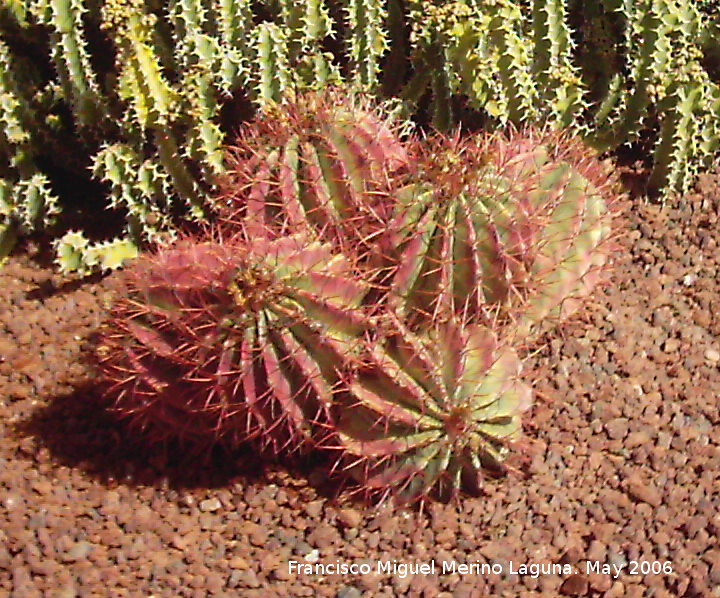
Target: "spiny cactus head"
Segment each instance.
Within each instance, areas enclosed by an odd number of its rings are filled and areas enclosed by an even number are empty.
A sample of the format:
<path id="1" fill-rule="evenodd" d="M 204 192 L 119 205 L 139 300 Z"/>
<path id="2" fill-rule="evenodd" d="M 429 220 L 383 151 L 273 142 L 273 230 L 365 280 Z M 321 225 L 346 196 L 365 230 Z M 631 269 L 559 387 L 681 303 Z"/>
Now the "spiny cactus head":
<path id="1" fill-rule="evenodd" d="M 222 184 L 223 190 L 215 203 L 218 213 L 231 229 L 241 229 L 248 238 L 264 235 L 276 237 L 299 231 L 318 240 L 329 241 L 346 253 L 366 251 L 375 235 L 384 227 L 391 204 L 392 178 L 410 164 L 410 158 L 399 137 L 398 127 L 368 100 L 359 99 L 337 90 L 332 90 L 319 94 L 309 94 L 269 109 L 267 113 L 241 129 L 229 156 L 229 176 Z"/>
<path id="2" fill-rule="evenodd" d="M 532 338 L 573 314 L 582 304 L 586 296 L 599 284 L 606 280 L 611 267 L 611 256 L 617 250 L 616 238 L 624 199 L 617 178 L 607 164 L 579 139 L 562 132 L 533 129 L 527 129 L 504 136 L 493 136 L 488 143 L 489 155 L 498 157 L 494 164 L 495 170 L 510 182 L 510 192 L 505 200 L 506 210 L 498 210 L 495 219 L 497 226 L 503 230 L 511 259 L 514 285 L 519 291 L 515 305 L 509 312 L 516 324 L 515 334 L 520 338 Z"/>
<path id="3" fill-rule="evenodd" d="M 349 471 L 365 492 L 393 497 L 400 502 L 414 502 L 429 497 L 447 501 L 462 489 L 474 493 L 480 491 L 485 473 L 502 471 L 504 459 L 521 434 L 521 415 L 531 404 L 531 390 L 519 378 L 521 366 L 515 351 L 499 343 L 495 334 L 483 326 L 451 320 L 437 324 L 422 336 L 412 333 L 398 320 L 394 320 L 395 333 L 369 347 L 365 366 L 357 371 L 346 395 L 336 403 L 333 422 L 337 433 L 337 447 L 342 453 L 337 467 Z"/>
<path id="4" fill-rule="evenodd" d="M 172 437 L 198 444 L 253 442 L 272 455 L 309 446 L 315 427 L 324 427 L 338 374 L 352 357 L 354 336 L 369 325 L 360 308 L 367 287 L 346 258 L 333 254 L 328 246 L 297 236 L 274 240 L 260 239 L 250 245 L 185 240 L 152 256 L 142 256 L 124 274 L 110 320 L 103 329 L 98 361 L 116 412 L 144 430 L 153 441 Z"/>
<path id="5" fill-rule="evenodd" d="M 467 140 L 437 136 L 420 156 L 417 168 L 419 180 L 410 182 L 399 194 L 389 228 L 390 248 L 398 267 L 390 286 L 391 304 L 406 317 L 432 321 L 437 313 L 450 311 L 469 313 L 480 323 L 498 322 L 521 343 L 534 338 L 542 329 L 567 317 L 602 277 L 614 247 L 612 241 L 618 203 L 615 181 L 593 154 L 578 141 L 563 134 L 528 129 L 521 132 Z"/>

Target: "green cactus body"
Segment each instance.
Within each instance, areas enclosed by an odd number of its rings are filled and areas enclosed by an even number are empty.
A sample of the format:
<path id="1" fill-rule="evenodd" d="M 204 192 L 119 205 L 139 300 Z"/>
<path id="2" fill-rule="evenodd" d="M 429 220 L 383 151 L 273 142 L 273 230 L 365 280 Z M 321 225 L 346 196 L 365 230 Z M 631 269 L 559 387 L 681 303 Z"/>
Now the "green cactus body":
<path id="1" fill-rule="evenodd" d="M 56 257 L 55 261 L 62 272 L 74 272 L 83 275 L 88 275 L 97 270 L 103 271 L 117 269 L 126 261 L 138 256 L 138 248 L 133 242 L 125 238 L 118 238 L 104 242 L 91 242 L 79 231 L 70 230 L 54 242 Z"/>
<path id="2" fill-rule="evenodd" d="M 100 90 L 95 80 L 96 76 L 91 67 L 89 54 L 87 52 L 82 25 L 82 15 L 88 11 L 81 0 L 50 0 L 52 15 L 51 23 L 54 29 L 52 44 L 52 57 L 60 80 L 65 90 L 65 95 L 71 102 L 78 122 L 84 125 L 97 125 L 105 115 L 107 109 L 100 95 Z"/>
<path id="3" fill-rule="evenodd" d="M 559 136 L 527 132 L 508 138 L 496 137 L 485 143 L 442 139 L 428 150 L 427 158 L 420 163 L 421 178 L 435 182 L 408 185 L 399 200 L 391 229 L 389 247 L 395 247 L 396 272 L 390 284 L 390 301 L 399 313 L 422 325 L 447 311 L 469 313 L 479 322 L 501 321 L 508 333 L 527 342 L 551 322 L 555 323 L 572 313 L 579 297 L 584 295 L 599 282 L 611 248 L 609 243 L 613 214 L 607 202 L 610 180 L 582 146 Z"/>
<path id="4" fill-rule="evenodd" d="M 516 317 L 517 333 L 520 337 L 528 336 L 547 328 L 547 323 L 556 323 L 566 318 L 578 308 L 578 300 L 586 295 L 602 280 L 608 256 L 612 217 L 601 193 L 591 187 L 590 182 L 565 164 L 561 164 L 548 177 L 557 177 L 550 189 L 541 189 L 536 192 L 538 209 L 547 213 L 547 220 L 537 236 L 527 276 L 526 295 Z"/>
<path id="5" fill-rule="evenodd" d="M 351 340 L 369 325 L 359 309 L 367 286 L 355 276 L 348 260 L 330 252 L 330 247 L 295 236 L 276 240 L 258 239 L 250 245 L 237 246 L 210 242 L 183 242 L 152 257 L 143 257 L 127 270 L 122 295 L 115 304 L 112 321 L 106 326 L 100 351 L 100 368 L 111 382 L 109 393 L 114 399 L 114 410 L 146 430 L 153 439 L 176 437 L 201 444 L 218 440 L 233 443 L 255 439 L 271 453 L 297 448 L 308 441 L 315 426 L 321 427 L 334 392 L 334 380 L 355 349 Z"/>
<path id="6" fill-rule="evenodd" d="M 362 486 L 369 491 L 393 495 L 399 502 L 413 502 L 429 496 L 443 500 L 449 499 L 461 488 L 476 493 L 480 489 L 484 470 L 499 471 L 512 443 L 518 441 L 521 433 L 521 415 L 531 404 L 531 389 L 518 379 L 522 364 L 513 350 L 499 344 L 495 335 L 487 328 L 454 320 L 434 324 L 431 330 L 419 336 L 412 333 L 396 318 L 391 319 L 392 332 L 381 342 L 369 348 L 365 364 L 355 374 L 343 399 L 337 401 L 333 420 L 339 447 L 344 452 L 340 466 L 348 468 Z"/>
<path id="7" fill-rule="evenodd" d="M 244 128 L 232 155 L 231 176 L 226 184 L 226 192 L 216 205 L 222 217 L 235 227 L 239 222 L 249 238 L 267 234 L 281 236 L 300 230 L 313 237 L 331 242 L 345 251 L 357 253 L 367 248 L 376 234 L 386 226 L 386 217 L 391 204 L 389 179 L 409 162 L 408 155 L 391 124 L 360 103 L 330 93 L 322 96 L 316 95 L 276 108 L 274 112 Z"/>

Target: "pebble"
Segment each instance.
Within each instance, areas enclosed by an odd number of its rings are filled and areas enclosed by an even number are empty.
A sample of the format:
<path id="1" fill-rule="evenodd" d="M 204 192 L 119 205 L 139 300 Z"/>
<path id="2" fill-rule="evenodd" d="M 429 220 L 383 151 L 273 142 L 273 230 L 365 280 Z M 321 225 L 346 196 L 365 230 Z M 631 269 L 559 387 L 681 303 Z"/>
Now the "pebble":
<path id="1" fill-rule="evenodd" d="M 338 517 L 342 522 L 346 526 L 350 528 L 357 528 L 363 520 L 363 516 L 361 512 L 356 509 L 346 508 L 338 510 Z"/>
<path id="2" fill-rule="evenodd" d="M 68 561 L 73 561 L 84 560 L 88 556 L 91 551 L 93 547 L 89 542 L 81 541 L 72 546 L 63 556 L 63 560 Z"/>
<path id="3" fill-rule="evenodd" d="M 716 562 L 712 564 L 710 569 L 709 576 L 710 581 L 717 587 L 720 587 L 720 562 Z"/>
<path id="4" fill-rule="evenodd" d="M 248 569 L 249 567 L 248 561 L 244 558 L 240 556 L 236 556 L 228 560 L 228 566 L 232 569 Z"/>
<path id="5" fill-rule="evenodd" d="M 706 350 L 704 354 L 705 359 L 712 363 L 718 363 L 720 360 L 720 353 L 716 350 L 711 348 Z"/>
<path id="6" fill-rule="evenodd" d="M 629 427 L 629 421 L 625 418 L 616 418 L 606 423 L 605 427 L 611 439 L 616 440 L 621 440 L 627 435 Z"/>
<path id="7" fill-rule="evenodd" d="M 674 353 L 678 351 L 680 344 L 678 340 L 674 338 L 669 338 L 671 339 L 666 340 L 663 348 L 666 353 Z"/>
<path id="8" fill-rule="evenodd" d="M 650 436 L 648 432 L 643 430 L 630 433 L 625 439 L 624 444 L 625 448 L 631 449 L 642 446 L 646 445 L 650 440 Z"/>
<path id="9" fill-rule="evenodd" d="M 584 596 L 588 590 L 588 580 L 584 575 L 578 574 L 573 574 L 564 580 L 560 587 L 560 594 L 568 596 Z"/>
<path id="10" fill-rule="evenodd" d="M 362 594 L 360 590 L 353 586 L 342 586 L 335 595 L 335 598 L 361 598 Z"/>
<path id="11" fill-rule="evenodd" d="M 304 505 L 304 508 L 307 515 L 313 519 L 319 518 L 323 508 L 324 502 L 319 500 L 311 501 Z"/>
<path id="12" fill-rule="evenodd" d="M 201 511 L 206 512 L 214 512 L 222 508 L 222 505 L 219 499 L 215 497 L 201 501 L 199 507 Z"/>
<path id="13" fill-rule="evenodd" d="M 310 563 L 314 563 L 319 561 L 320 559 L 320 552 L 318 549 L 314 549 L 303 556 L 304 560 Z"/>
<path id="14" fill-rule="evenodd" d="M 654 507 L 659 507 L 662 502 L 662 497 L 656 488 L 649 483 L 644 481 L 637 476 L 633 475 L 627 479 L 627 491 L 629 495 L 637 500 L 644 502 Z"/>

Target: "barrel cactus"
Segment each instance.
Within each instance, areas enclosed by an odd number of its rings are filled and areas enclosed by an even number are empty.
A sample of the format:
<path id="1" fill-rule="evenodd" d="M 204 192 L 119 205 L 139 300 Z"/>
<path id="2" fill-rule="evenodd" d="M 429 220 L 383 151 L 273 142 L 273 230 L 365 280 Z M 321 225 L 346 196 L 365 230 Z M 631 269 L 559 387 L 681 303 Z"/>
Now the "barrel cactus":
<path id="1" fill-rule="evenodd" d="M 523 415 L 531 404 L 531 387 L 521 380 L 520 350 L 571 313 L 607 271 L 616 217 L 613 180 L 586 148 L 560 134 L 527 130 L 508 135 L 403 140 L 371 107 L 332 93 L 311 96 L 268 110 L 261 119 L 243 129 L 233 155 L 233 174 L 215 205 L 222 221 L 210 237 L 184 240 L 151 256 L 141 256 L 124 274 L 122 290 L 102 335 L 99 360 L 115 410 L 157 438 L 178 437 L 198 442 L 252 442 L 273 455 L 306 448 L 332 448 L 338 455 L 336 468 L 348 472 L 362 489 L 408 503 L 432 497 L 447 501 L 462 489 L 478 494 L 487 473 L 505 470 L 511 449 L 520 442 Z"/>
<path id="2" fill-rule="evenodd" d="M 340 467 L 348 469 L 364 490 L 392 496 L 401 502 L 413 502 L 429 497 L 447 501 L 461 489 L 475 493 L 481 489 L 485 472 L 500 472 L 511 445 L 520 438 L 522 413 L 531 405 L 531 389 L 520 380 L 521 363 L 513 348 L 502 344 L 489 328 L 454 318 L 434 324 L 422 334 L 415 334 L 395 316 L 389 315 L 391 332 L 381 340 L 369 346 L 364 364 L 356 369 L 345 393 L 337 396 L 333 410 L 333 421 L 338 447 L 341 451 Z"/>
<path id="3" fill-rule="evenodd" d="M 582 297 L 601 280 L 613 247 L 611 240 L 615 212 L 612 199 L 612 179 L 582 145 L 557 134 L 527 132 L 482 139 L 437 138 L 416 154 L 420 156 L 417 171 L 399 194 L 389 232 L 398 271 L 390 284 L 391 303 L 410 320 L 421 323 L 433 320 L 433 314 L 448 310 L 472 314 L 480 324 L 500 323 L 515 338 L 525 342 L 571 313 Z"/>
<path id="4" fill-rule="evenodd" d="M 335 365 L 339 370 L 352 355 L 354 339 L 366 324 L 359 309 L 367 288 L 348 259 L 332 253 L 327 245 L 297 235 L 280 239 L 259 238 L 250 243 L 185 240 L 152 256 L 144 256 L 125 271 L 122 289 L 102 334 L 99 365 L 107 380 L 115 411 L 146 431 L 152 439 L 177 438 L 202 445 L 218 441 L 233 443 L 255 440 L 272 454 L 288 451 L 310 443 L 316 426 L 322 431 L 333 392 L 323 371 Z"/>
<path id="5" fill-rule="evenodd" d="M 369 102 L 337 91 L 328 91 L 321 94 L 311 94 L 283 104 L 270 106 L 261 117 L 241 128 L 236 141 L 229 154 L 229 174 L 223 182 L 224 191 L 216 203 L 217 210 L 233 231 L 244 230 L 249 238 L 269 233 L 279 237 L 295 231 L 331 243 L 346 253 L 364 254 L 376 236 L 384 230 L 392 204 L 392 178 L 410 164 L 407 151 L 399 136 L 399 127 Z"/>

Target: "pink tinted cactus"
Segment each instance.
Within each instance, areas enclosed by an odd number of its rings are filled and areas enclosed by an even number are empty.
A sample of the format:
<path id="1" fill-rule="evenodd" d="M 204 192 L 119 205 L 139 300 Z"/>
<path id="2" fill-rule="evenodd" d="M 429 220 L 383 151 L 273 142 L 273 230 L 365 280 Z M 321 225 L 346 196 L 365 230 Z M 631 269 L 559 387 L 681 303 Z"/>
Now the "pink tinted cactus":
<path id="1" fill-rule="evenodd" d="M 434 323 L 421 334 L 412 333 L 398 318 L 390 316 L 392 332 L 379 342 L 367 347 L 367 359 L 348 382 L 348 391 L 338 396 L 333 408 L 333 423 L 341 456 L 338 467 L 349 471 L 364 491 L 392 497 L 401 502 L 413 502 L 430 497 L 447 501 L 462 489 L 474 493 L 479 492 L 486 471 L 502 471 L 504 458 L 521 435 L 521 416 L 531 405 L 531 389 L 520 380 L 521 362 L 513 349 L 500 343 L 493 331 L 483 326 L 454 319 Z"/>
<path id="2" fill-rule="evenodd" d="M 505 208 L 496 209 L 496 225 L 500 230 L 508 231 L 511 278 L 521 291 L 509 305 L 518 338 L 535 336 L 567 318 L 578 310 L 595 287 L 606 280 L 611 266 L 611 256 L 617 248 L 615 239 L 621 203 L 618 182 L 606 165 L 578 139 L 560 133 L 529 129 L 509 136 L 497 136 L 489 139 L 487 156 L 499 156 L 495 169 L 511 182 L 509 198 L 504 200 Z"/>
<path id="3" fill-rule="evenodd" d="M 125 271 L 123 292 L 114 305 L 112 317 L 103 330 L 99 362 L 117 413 L 128 418 L 155 439 L 174 437 L 200 443 L 219 441 L 234 443 L 255 440 L 272 454 L 294 449 L 310 442 L 316 426 L 322 431 L 334 390 L 323 375 L 350 358 L 353 348 L 350 342 L 366 324 L 359 309 L 367 288 L 346 258 L 331 253 L 327 245 L 294 236 L 276 240 L 260 239 L 248 244 L 184 241 L 153 256 L 144 256 Z"/>
<path id="4" fill-rule="evenodd" d="M 250 239 L 262 233 L 277 236 L 300 232 L 312 238 L 331 243 L 346 253 L 362 254 L 385 228 L 392 205 L 392 179 L 410 165 L 410 158 L 399 136 L 402 127 L 386 117 L 369 101 L 335 90 L 311 94 L 275 107 L 241 129 L 229 156 L 230 174 L 224 184 L 225 191 L 215 204 L 221 217 L 234 230 L 244 230 Z"/>
<path id="5" fill-rule="evenodd" d="M 480 323 L 499 323 L 519 341 L 526 341 L 568 316 L 601 279 L 608 266 L 608 257 L 613 250 L 612 233 L 615 216 L 613 179 L 581 144 L 558 134 L 527 131 L 506 137 L 460 139 L 437 137 L 415 154 L 419 156 L 418 171 L 400 192 L 388 233 L 398 269 L 391 284 L 390 299 L 400 313 L 421 326 L 446 310 L 469 313 Z"/>
<path id="6" fill-rule="evenodd" d="M 199 441 L 254 442 L 273 455 L 300 448 L 330 447 L 339 454 L 336 468 L 350 473 L 361 489 L 409 503 L 431 497 L 447 500 L 463 489 L 477 494 L 486 471 L 503 471 L 506 457 L 520 441 L 523 415 L 531 405 L 531 388 L 521 380 L 521 360 L 517 352 L 576 309 L 608 269 L 617 212 L 612 178 L 580 143 L 558 134 L 528 130 L 502 136 L 401 141 L 393 128 L 370 107 L 332 93 L 296 101 L 244 128 L 234 154 L 234 173 L 217 205 L 228 241 L 186 240 L 153 256 L 143 256 L 125 272 L 124 289 L 103 332 L 100 361 L 116 411 L 148 431 L 152 438 L 178 437 Z"/>

